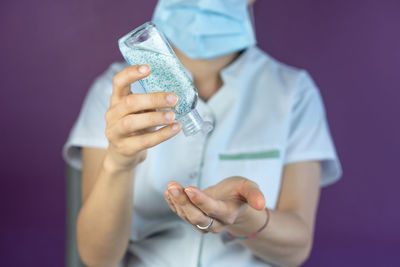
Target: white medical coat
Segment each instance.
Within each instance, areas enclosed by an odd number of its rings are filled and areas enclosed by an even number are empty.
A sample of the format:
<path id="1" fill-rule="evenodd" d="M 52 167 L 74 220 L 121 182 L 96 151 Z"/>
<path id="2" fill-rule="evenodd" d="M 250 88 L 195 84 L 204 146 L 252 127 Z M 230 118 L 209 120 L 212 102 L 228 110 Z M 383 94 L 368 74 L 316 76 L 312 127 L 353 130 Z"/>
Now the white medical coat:
<path id="1" fill-rule="evenodd" d="M 272 209 L 276 207 L 280 190 L 283 167 L 287 164 L 300 161 L 319 160 L 322 164 L 321 186 L 327 185 L 336 181 L 341 175 L 341 169 L 328 127 L 322 99 L 316 86 L 306 71 L 287 66 L 277 61 L 256 47 L 251 47 L 243 52 L 236 60 L 221 72 L 223 86 L 206 102 L 199 100 L 197 108 L 204 119 L 209 120 L 214 124 L 214 129 L 210 134 L 185 137 L 182 132 L 163 143 L 148 150 L 147 159 L 137 167 L 134 194 L 134 211 L 130 242 L 127 255 L 121 266 L 166 266 L 177 267 L 268 266 L 236 241 L 231 239 L 224 233 L 202 235 L 172 212 L 164 200 L 163 193 L 169 180 L 177 180 L 184 186 L 194 185 L 202 189 L 216 184 L 224 178 L 232 176 L 243 176 L 256 182 L 264 194 L 268 208 Z M 77 120 L 64 147 L 63 153 L 65 160 L 74 167 L 81 168 L 81 147 L 91 147 L 106 148 L 108 143 L 104 133 L 106 125 L 104 119 L 104 115 L 109 106 L 113 76 L 128 65 L 124 63 L 114 63 L 104 74 L 98 77 L 89 91 Z M 132 90 L 137 92 L 141 89 L 136 82 Z"/>

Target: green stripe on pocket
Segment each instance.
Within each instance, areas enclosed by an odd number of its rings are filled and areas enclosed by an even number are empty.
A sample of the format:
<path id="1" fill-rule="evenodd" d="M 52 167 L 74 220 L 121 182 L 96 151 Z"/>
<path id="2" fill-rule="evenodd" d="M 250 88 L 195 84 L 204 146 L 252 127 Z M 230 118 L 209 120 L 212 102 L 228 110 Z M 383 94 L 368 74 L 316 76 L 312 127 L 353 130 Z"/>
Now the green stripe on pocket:
<path id="1" fill-rule="evenodd" d="M 219 159 L 222 160 L 236 160 L 251 159 L 255 159 L 274 158 L 279 158 L 280 156 L 280 151 L 278 150 L 267 150 L 269 151 L 265 151 L 250 153 L 228 154 L 219 154 Z"/>

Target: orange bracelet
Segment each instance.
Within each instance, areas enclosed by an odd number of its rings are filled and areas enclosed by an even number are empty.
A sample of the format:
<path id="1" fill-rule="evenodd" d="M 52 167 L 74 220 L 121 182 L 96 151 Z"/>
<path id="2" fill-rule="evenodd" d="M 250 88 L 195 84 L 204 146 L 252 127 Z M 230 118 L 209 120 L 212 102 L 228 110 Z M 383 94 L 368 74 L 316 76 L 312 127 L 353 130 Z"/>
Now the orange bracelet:
<path id="1" fill-rule="evenodd" d="M 265 224 L 259 229 L 255 232 L 247 236 L 236 236 L 228 232 L 227 233 L 229 237 L 242 240 L 250 239 L 256 236 L 265 228 L 266 228 L 269 222 L 270 218 L 270 213 L 268 208 L 265 208 L 265 210 L 267 214 L 267 218 Z"/>

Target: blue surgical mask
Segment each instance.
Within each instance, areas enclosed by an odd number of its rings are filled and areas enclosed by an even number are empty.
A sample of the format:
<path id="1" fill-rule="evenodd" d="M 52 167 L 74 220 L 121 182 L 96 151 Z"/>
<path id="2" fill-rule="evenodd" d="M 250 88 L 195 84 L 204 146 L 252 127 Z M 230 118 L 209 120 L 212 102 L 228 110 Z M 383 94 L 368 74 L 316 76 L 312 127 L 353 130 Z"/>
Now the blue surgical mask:
<path id="1" fill-rule="evenodd" d="M 169 40 L 181 51 L 187 56 L 191 58 L 213 58 L 244 49 L 253 45 L 256 43 L 255 35 L 252 24 L 252 18 L 248 9 L 252 8 L 247 6 L 247 0 L 159 0 L 153 15 L 153 21 L 164 33 Z"/>

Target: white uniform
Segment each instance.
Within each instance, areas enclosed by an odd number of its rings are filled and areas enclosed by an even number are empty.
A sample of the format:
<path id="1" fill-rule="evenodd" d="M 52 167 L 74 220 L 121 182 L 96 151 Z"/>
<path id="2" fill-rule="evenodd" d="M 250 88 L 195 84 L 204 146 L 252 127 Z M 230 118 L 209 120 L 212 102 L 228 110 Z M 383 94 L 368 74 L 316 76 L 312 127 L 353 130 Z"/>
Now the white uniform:
<path id="1" fill-rule="evenodd" d="M 198 109 L 203 118 L 214 123 L 214 130 L 207 136 L 199 134 L 193 137 L 185 137 L 182 132 L 168 141 L 148 150 L 147 159 L 138 166 L 135 180 L 134 201 L 134 211 L 130 245 L 124 266 L 159 266 L 186 267 L 205 266 L 210 267 L 233 266 L 270 266 L 257 258 L 247 249 L 228 237 L 224 233 L 202 235 L 172 212 L 164 200 L 163 193 L 169 180 L 177 180 L 184 186 L 194 185 L 202 189 L 216 184 L 224 178 L 232 176 L 243 176 L 256 182 L 264 194 L 268 208 L 274 209 L 277 203 L 280 189 L 282 172 L 284 165 L 292 162 L 318 160 L 322 162 L 322 172 L 321 185 L 331 184 L 341 177 L 341 169 L 329 131 L 322 100 L 318 90 L 307 72 L 290 67 L 278 62 L 256 47 L 251 47 L 245 51 L 230 65 L 221 72 L 223 86 L 206 102 L 199 100 Z M 105 126 L 104 115 L 109 106 L 113 75 L 125 67 L 124 63 L 115 63 L 102 75 L 97 79 L 87 95 L 78 119 L 64 148 L 64 159 L 77 169 L 81 167 L 80 146 L 106 148 L 108 144 L 105 134 Z"/>

